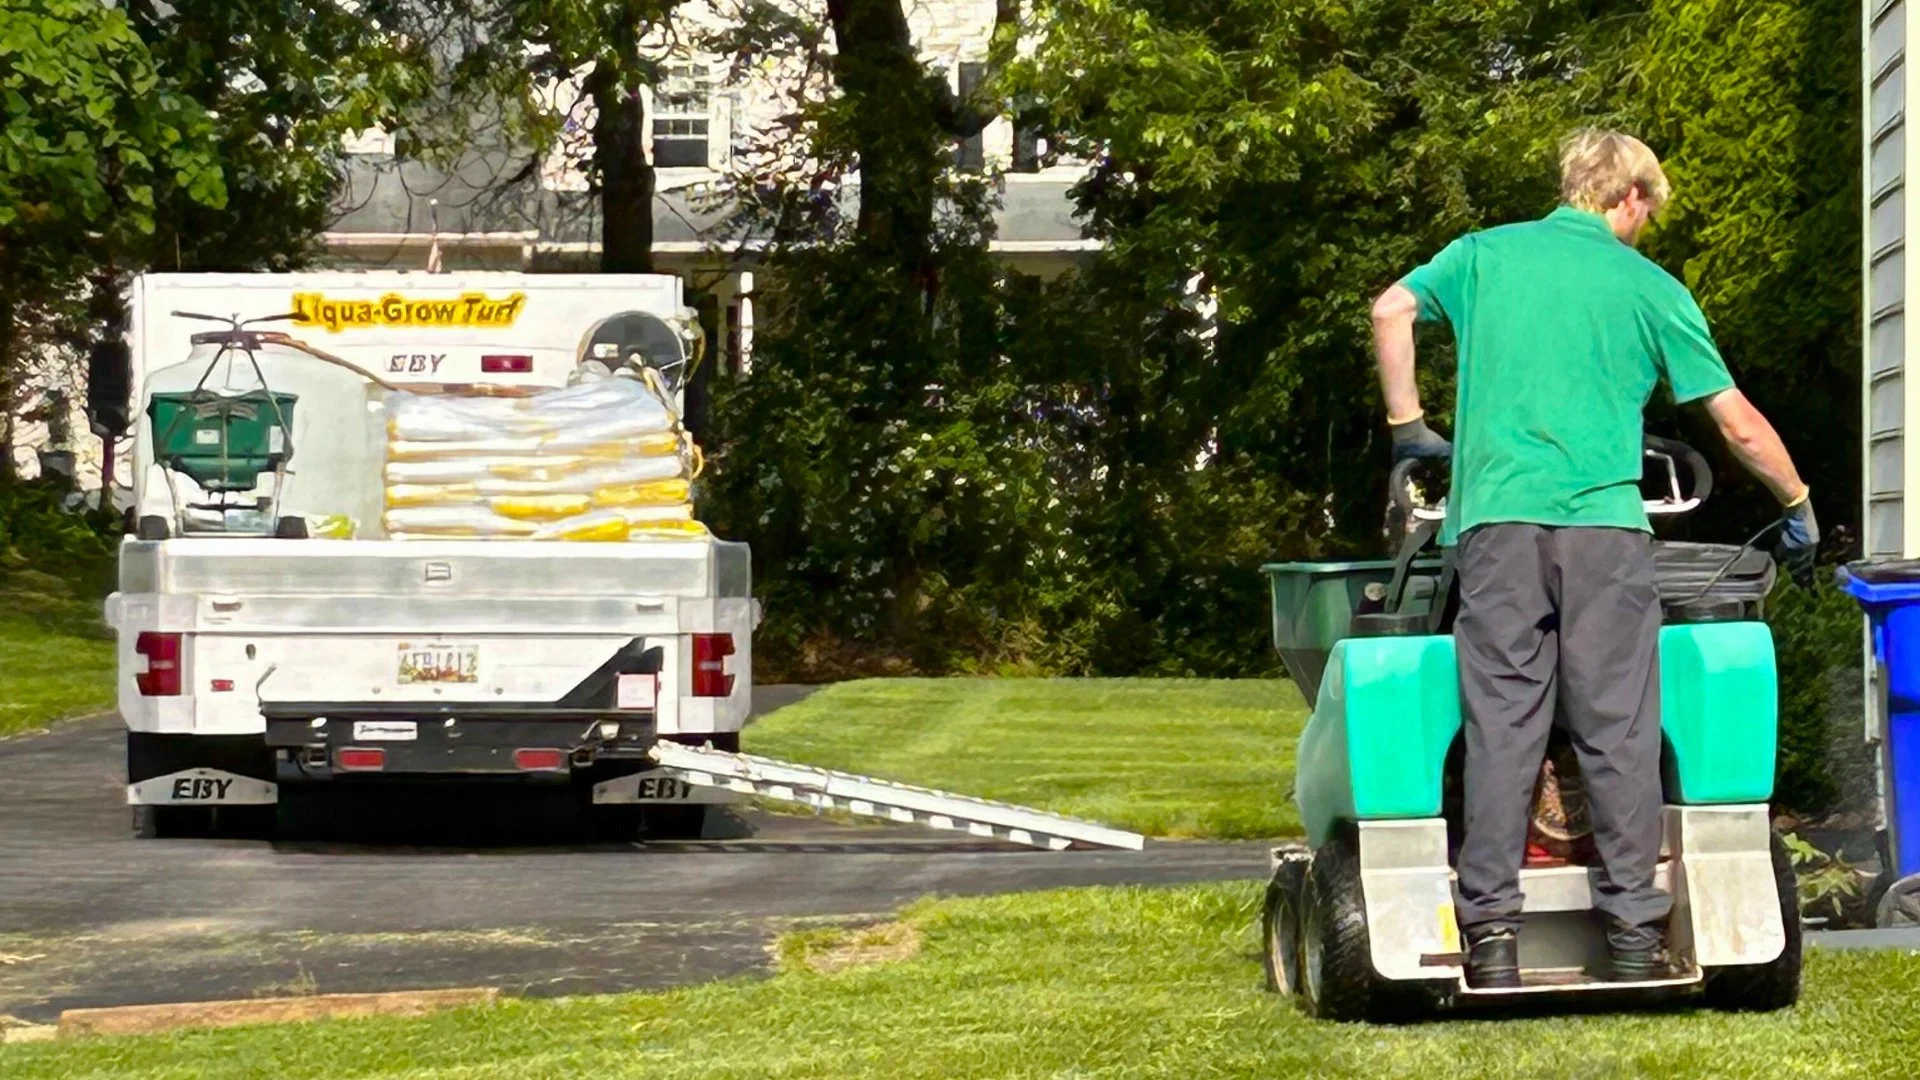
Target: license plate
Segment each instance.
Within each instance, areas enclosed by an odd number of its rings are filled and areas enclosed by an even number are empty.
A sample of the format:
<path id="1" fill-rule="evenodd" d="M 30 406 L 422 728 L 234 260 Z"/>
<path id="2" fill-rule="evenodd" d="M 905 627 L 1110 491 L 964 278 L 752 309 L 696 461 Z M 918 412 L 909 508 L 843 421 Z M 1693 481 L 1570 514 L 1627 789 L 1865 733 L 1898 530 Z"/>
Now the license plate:
<path id="1" fill-rule="evenodd" d="M 417 724 L 413 721 L 356 721 L 353 726 L 353 736 L 356 741 L 413 741 L 417 739 Z"/>
<path id="2" fill-rule="evenodd" d="M 463 645 L 399 643 L 397 675 L 399 684 L 469 684 L 477 682 L 478 646 L 470 644 Z"/>
<path id="3" fill-rule="evenodd" d="M 619 674 L 616 680 L 616 708 L 621 710 L 652 709 L 657 705 L 658 691 L 657 674 Z"/>

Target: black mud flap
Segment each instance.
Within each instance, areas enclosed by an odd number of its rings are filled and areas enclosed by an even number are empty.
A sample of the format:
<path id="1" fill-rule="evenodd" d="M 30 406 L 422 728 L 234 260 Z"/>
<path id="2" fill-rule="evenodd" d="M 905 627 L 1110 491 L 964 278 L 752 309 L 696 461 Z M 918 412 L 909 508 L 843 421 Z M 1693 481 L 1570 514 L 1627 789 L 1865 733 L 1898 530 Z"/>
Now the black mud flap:
<path id="1" fill-rule="evenodd" d="M 138 805 L 187 806 L 268 805 L 277 801 L 273 752 L 261 735 L 207 735 L 135 732 L 127 734 L 127 767 L 129 802 Z"/>

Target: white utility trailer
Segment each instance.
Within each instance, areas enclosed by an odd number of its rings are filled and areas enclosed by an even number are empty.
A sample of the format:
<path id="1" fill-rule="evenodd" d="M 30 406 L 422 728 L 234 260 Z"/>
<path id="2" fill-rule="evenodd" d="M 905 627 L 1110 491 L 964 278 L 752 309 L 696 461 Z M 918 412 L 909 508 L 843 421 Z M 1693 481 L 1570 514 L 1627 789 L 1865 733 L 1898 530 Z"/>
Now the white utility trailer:
<path id="1" fill-rule="evenodd" d="M 473 392 L 476 387 L 560 388 L 587 364 L 651 366 L 669 397 L 696 351 L 697 331 L 676 277 L 647 275 L 314 273 L 140 276 L 132 287 L 129 335 L 136 533 L 125 540 L 107 618 L 118 634 L 119 708 L 127 729 L 127 794 L 139 836 L 260 815 L 288 784 L 366 785 L 403 777 L 492 777 L 571 785 L 599 820 L 624 835 L 644 821 L 655 835 L 697 832 L 707 806 L 753 793 L 1056 848 L 1076 841 L 1139 848 L 1140 837 L 1056 815 L 736 755 L 752 697 L 752 633 L 757 620 L 747 546 L 706 536 L 613 543 L 386 537 L 381 525 L 385 390 Z M 189 412 L 210 398 L 224 410 L 210 443 L 253 421 L 269 428 L 260 448 L 258 508 L 207 510 L 204 490 L 236 488 L 220 470 L 186 480 L 158 406 Z M 224 329 L 177 312 L 232 318 Z M 241 322 L 288 314 L 295 316 L 242 329 Z"/>

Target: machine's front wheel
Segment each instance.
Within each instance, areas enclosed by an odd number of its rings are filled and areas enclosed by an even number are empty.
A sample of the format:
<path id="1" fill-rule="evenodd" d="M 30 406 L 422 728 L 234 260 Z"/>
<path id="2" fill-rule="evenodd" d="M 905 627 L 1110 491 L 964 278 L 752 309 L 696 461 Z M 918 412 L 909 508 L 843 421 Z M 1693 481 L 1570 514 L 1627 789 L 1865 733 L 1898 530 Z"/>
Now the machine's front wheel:
<path id="1" fill-rule="evenodd" d="M 1770 839 L 1776 890 L 1781 904 L 1785 943 L 1780 955 L 1768 963 L 1721 968 L 1708 972 L 1705 987 L 1706 999 L 1710 1005 L 1721 1010 L 1764 1012 L 1786 1008 L 1797 1002 L 1801 987 L 1803 938 L 1799 908 L 1797 882 L 1786 847 L 1777 834 Z"/>
<path id="2" fill-rule="evenodd" d="M 1419 983 L 1397 983 L 1383 978 L 1374 971 L 1360 873 L 1357 841 L 1350 832 L 1335 836 L 1315 852 L 1305 882 L 1300 919 L 1299 986 L 1304 1007 L 1311 1017 L 1337 1021 L 1405 1022 L 1426 1014 L 1433 1003 L 1427 987 Z"/>
<path id="3" fill-rule="evenodd" d="M 1300 912 L 1309 860 L 1302 858 L 1289 858 L 1277 867 L 1267 889 L 1263 911 L 1263 957 L 1267 990 L 1283 994 L 1294 994 L 1300 991 Z"/>

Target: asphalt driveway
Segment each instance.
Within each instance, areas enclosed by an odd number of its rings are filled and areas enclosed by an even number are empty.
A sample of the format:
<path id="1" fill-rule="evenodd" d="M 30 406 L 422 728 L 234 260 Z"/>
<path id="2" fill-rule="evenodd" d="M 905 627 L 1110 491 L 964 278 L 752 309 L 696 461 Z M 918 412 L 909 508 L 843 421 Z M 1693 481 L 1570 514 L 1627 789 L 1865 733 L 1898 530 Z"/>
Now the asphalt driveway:
<path id="1" fill-rule="evenodd" d="M 50 733 L 0 742 L 0 1013 L 42 1023 L 69 1007 L 275 995 L 484 985 L 536 996 L 652 988 L 765 971 L 767 942 L 783 929 L 819 921 L 877 921 L 914 898 L 1096 884 L 1187 882 L 1263 875 L 1266 849 L 1260 844 L 1151 843 L 1145 851 L 1040 851 L 884 824 L 849 826 L 809 817 L 742 810 L 700 842 L 598 845 L 570 841 L 572 802 L 525 790 L 440 788 L 376 800 L 313 799 L 294 804 L 291 836 L 266 841 L 130 839 L 118 721 L 106 718 L 67 724 Z M 769 688 L 761 704 L 790 701 L 796 692 Z"/>

